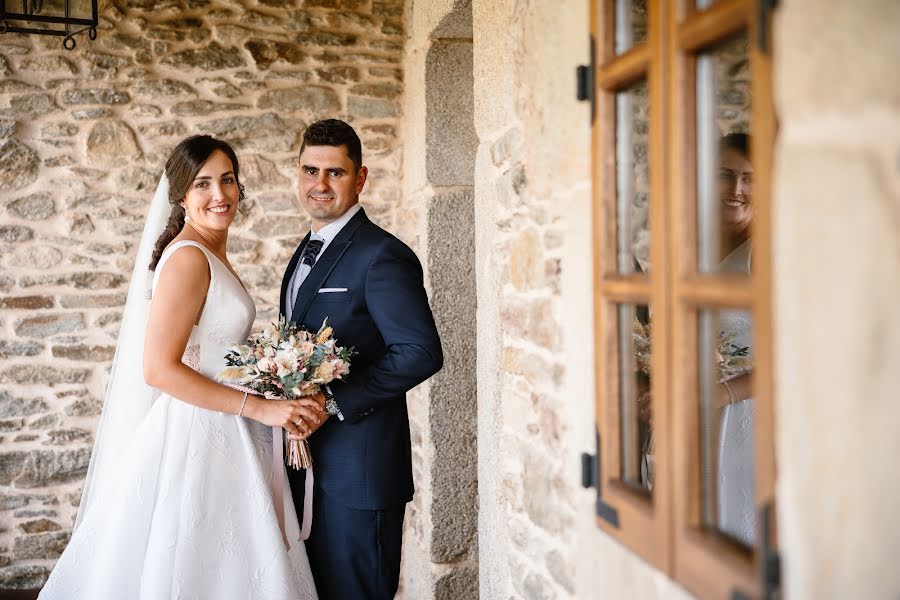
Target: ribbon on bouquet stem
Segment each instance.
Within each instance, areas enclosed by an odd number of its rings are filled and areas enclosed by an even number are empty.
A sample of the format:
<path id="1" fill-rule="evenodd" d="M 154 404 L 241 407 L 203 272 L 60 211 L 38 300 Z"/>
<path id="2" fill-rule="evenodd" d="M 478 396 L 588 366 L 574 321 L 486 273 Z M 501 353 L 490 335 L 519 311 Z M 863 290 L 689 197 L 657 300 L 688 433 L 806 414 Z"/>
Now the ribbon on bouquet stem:
<path id="1" fill-rule="evenodd" d="M 313 499 L 313 490 L 314 478 L 313 469 L 311 466 L 306 469 L 304 501 L 300 540 L 305 541 L 310 537 L 312 521 Z"/>
<path id="2" fill-rule="evenodd" d="M 284 480 L 285 472 L 284 449 L 285 442 L 283 438 L 284 433 L 281 427 L 273 427 L 273 465 L 275 474 L 274 483 L 274 495 L 276 499 L 275 509 L 279 524 L 285 544 L 290 550 L 290 545 L 287 539 L 284 521 Z M 313 490 L 314 478 L 312 466 L 306 468 L 304 501 L 302 522 L 299 541 L 306 541 L 311 534 Z"/>

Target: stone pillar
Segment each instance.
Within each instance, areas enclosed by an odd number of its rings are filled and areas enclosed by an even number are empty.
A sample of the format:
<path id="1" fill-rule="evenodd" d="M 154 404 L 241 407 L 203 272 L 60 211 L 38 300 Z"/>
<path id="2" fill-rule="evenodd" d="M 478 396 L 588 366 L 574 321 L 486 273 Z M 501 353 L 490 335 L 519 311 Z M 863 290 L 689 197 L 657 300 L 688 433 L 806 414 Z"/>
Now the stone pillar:
<path id="1" fill-rule="evenodd" d="M 473 174 L 476 140 L 473 123 L 471 9 L 467 1 L 411 8 L 411 43 L 407 49 L 406 75 L 408 80 L 406 103 L 406 195 L 411 213 L 416 215 L 418 250 L 427 267 L 430 296 L 445 355 L 445 368 L 418 392 L 411 402 L 417 494 L 409 510 L 404 548 L 403 592 L 405 598 L 465 599 L 478 597 L 477 560 L 477 473 L 475 361 L 476 318 L 475 313 Z"/>

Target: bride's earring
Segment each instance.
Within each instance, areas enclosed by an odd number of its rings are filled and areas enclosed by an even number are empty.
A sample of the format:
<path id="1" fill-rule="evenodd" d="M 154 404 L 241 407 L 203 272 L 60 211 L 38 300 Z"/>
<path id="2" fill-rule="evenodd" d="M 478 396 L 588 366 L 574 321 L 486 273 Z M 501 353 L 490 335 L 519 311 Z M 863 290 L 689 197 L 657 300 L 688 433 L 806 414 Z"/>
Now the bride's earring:
<path id="1" fill-rule="evenodd" d="M 184 222 L 188 224 L 191 220 L 189 216 L 186 211 L 186 207 L 185 207 L 182 205 L 183 210 L 185 210 Z"/>

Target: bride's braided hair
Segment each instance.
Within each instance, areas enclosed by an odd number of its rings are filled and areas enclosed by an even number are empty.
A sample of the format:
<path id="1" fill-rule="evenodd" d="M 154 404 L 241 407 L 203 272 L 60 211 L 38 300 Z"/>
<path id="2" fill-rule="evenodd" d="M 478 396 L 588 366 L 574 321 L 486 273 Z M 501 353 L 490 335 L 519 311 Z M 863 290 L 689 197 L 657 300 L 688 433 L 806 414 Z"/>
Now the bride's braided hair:
<path id="1" fill-rule="evenodd" d="M 164 250 L 181 231 L 185 223 L 185 211 L 181 204 L 198 172 L 214 151 L 221 150 L 231 161 L 235 178 L 239 189 L 239 209 L 245 198 L 244 187 L 240 182 L 238 161 L 234 150 L 225 142 L 207 135 L 196 135 L 187 138 L 179 143 L 168 158 L 165 169 L 169 187 L 169 201 L 172 207 L 165 229 L 156 242 L 149 267 L 151 271 L 155 269 Z"/>

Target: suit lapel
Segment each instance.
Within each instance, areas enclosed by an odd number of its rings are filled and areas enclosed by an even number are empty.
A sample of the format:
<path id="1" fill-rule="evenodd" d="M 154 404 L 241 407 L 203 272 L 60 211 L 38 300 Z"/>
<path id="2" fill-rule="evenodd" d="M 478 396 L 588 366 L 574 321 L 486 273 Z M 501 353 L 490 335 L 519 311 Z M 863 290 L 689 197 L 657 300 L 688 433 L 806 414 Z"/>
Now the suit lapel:
<path id="1" fill-rule="evenodd" d="M 311 234 L 307 233 L 295 251 L 289 263 L 282 281 L 280 300 L 280 314 L 286 316 L 286 310 L 287 294 L 290 282 L 293 276 L 302 253 L 309 239 Z"/>
<path id="2" fill-rule="evenodd" d="M 321 287 L 349 247 L 352 242 L 352 237 L 363 223 L 368 220 L 363 210 L 360 210 L 341 230 L 328 246 L 323 254 L 317 261 L 298 290 L 297 297 L 292 310 L 292 320 L 299 323 L 303 320 L 306 312 Z"/>

